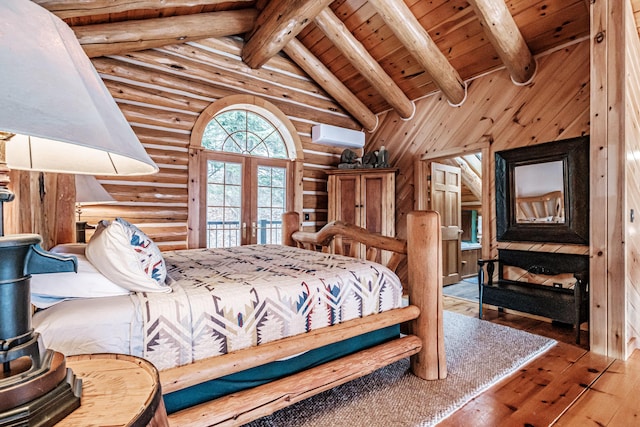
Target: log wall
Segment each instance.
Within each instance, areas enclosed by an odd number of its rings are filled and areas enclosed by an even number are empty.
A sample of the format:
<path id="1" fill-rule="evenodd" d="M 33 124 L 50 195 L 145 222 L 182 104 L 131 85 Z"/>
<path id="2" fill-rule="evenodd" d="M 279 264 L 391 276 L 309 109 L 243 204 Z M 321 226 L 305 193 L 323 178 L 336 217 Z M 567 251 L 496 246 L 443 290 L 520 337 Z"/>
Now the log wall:
<path id="1" fill-rule="evenodd" d="M 75 240 L 74 204 L 75 196 L 75 185 L 73 175 L 65 174 L 30 172 L 24 171 L 9 171 L 10 181 L 8 187 L 15 195 L 14 201 L 4 204 L 5 216 L 5 235 L 27 233 L 35 233 L 42 236 L 42 248 L 49 249 L 59 242 L 71 242 Z"/>
<path id="2" fill-rule="evenodd" d="M 188 148 L 191 131 L 198 116 L 211 102 L 229 95 L 246 94 L 259 96 L 274 104 L 292 121 L 302 142 L 304 154 L 303 199 L 303 213 L 310 215 L 304 223 L 305 229 L 313 231 L 326 222 L 327 200 L 325 168 L 337 166 L 341 149 L 311 143 L 311 126 L 316 123 L 325 123 L 359 130 L 359 125 L 353 120 L 295 65 L 284 57 L 275 57 L 261 69 L 253 70 L 243 64 L 240 58 L 241 41 L 237 39 L 220 38 L 131 53 L 124 56 L 93 58 L 93 63 L 147 151 L 161 169 L 157 175 L 125 178 L 115 177 L 98 177 L 99 181 L 118 202 L 113 205 L 99 205 L 84 208 L 83 220 L 94 223 L 103 218 L 110 219 L 120 216 L 136 224 L 159 244 L 163 250 L 185 248 L 187 236 L 188 174 Z"/>

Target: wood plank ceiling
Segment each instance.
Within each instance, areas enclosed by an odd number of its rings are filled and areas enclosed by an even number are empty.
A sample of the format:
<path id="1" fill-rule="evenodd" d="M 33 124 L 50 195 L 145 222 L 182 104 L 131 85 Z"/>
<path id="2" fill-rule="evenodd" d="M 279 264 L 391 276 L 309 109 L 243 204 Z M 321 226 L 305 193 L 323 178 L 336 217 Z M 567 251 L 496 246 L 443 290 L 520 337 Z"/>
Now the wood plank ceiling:
<path id="1" fill-rule="evenodd" d="M 525 84 L 535 73 L 535 56 L 589 35 L 589 3 L 585 0 L 453 0 L 270 0 L 244 1 L 196 0 L 33 0 L 62 18 L 72 27 L 89 56 L 107 56 L 207 38 L 238 36 L 244 39 L 243 60 L 256 69 L 274 55 L 287 55 L 295 62 L 367 130 L 373 130 L 377 123 L 376 114 L 393 109 L 403 118 L 411 119 L 415 100 L 440 91 L 453 107 L 465 101 L 466 81 L 505 66 L 515 84 Z M 640 0 L 632 0 L 635 10 Z"/>

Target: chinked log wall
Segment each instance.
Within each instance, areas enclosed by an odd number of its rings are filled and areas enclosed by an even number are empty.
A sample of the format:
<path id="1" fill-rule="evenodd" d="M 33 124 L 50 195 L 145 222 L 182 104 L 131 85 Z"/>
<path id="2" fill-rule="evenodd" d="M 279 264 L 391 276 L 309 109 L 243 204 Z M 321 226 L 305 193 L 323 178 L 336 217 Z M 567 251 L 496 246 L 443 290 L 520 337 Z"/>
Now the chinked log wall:
<path id="1" fill-rule="evenodd" d="M 191 130 L 199 114 L 212 102 L 228 95 L 247 94 L 260 96 L 278 107 L 292 122 L 299 134 L 304 150 L 303 209 L 310 217 L 304 229 L 315 231 L 317 222 L 320 227 L 326 222 L 327 208 L 326 177 L 323 169 L 337 166 L 341 149 L 314 144 L 310 139 L 311 126 L 316 123 L 325 123 L 355 129 L 361 127 L 351 118 L 296 66 L 282 57 L 274 57 L 262 69 L 252 70 L 240 60 L 241 40 L 223 37 L 116 56 L 93 58 L 93 63 L 148 153 L 160 168 L 160 173 L 151 176 L 129 177 L 97 177 L 118 203 L 114 205 L 96 205 L 83 208 L 82 219 L 94 223 L 104 218 L 109 219 L 121 216 L 137 224 L 165 250 L 185 248 L 187 235 L 187 214 L 188 146 Z"/>

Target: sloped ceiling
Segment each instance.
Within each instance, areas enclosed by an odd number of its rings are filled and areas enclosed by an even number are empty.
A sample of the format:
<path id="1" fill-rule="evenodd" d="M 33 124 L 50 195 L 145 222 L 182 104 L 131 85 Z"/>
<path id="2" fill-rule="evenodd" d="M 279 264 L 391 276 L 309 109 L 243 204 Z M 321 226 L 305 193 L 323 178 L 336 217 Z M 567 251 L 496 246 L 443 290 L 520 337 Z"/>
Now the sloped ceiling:
<path id="1" fill-rule="evenodd" d="M 302 68 L 366 129 L 375 128 L 375 115 L 394 108 L 403 118 L 411 118 L 414 100 L 439 91 L 454 105 L 464 101 L 465 81 L 506 65 L 515 83 L 521 83 L 535 74 L 535 55 L 589 36 L 589 2 L 585 0 L 491 0 L 369 0 L 271 0 L 245 1 L 177 0 L 33 0 L 65 20 L 74 30 L 89 56 L 106 56 L 212 37 L 237 36 L 245 40 L 242 58 L 255 69 L 273 55 L 288 55 Z M 634 7 L 640 0 L 632 0 Z"/>

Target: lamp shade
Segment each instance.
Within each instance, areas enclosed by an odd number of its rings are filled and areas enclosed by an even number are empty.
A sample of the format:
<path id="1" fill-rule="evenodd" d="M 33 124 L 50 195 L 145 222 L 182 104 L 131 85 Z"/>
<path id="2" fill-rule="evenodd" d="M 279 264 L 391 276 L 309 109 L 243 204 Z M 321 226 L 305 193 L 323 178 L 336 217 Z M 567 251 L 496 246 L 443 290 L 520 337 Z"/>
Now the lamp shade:
<path id="1" fill-rule="evenodd" d="M 104 188 L 93 175 L 75 175 L 76 197 L 76 203 L 81 204 L 92 204 L 113 202 L 115 200 Z"/>
<path id="2" fill-rule="evenodd" d="M 104 175 L 137 175 L 157 172 L 158 168 L 148 155 L 83 50 L 72 30 L 60 19 L 45 9 L 28 0 L 1 0 L 0 6 L 0 130 L 17 134 L 6 143 L 6 161 L 9 168 L 57 172 Z"/>

